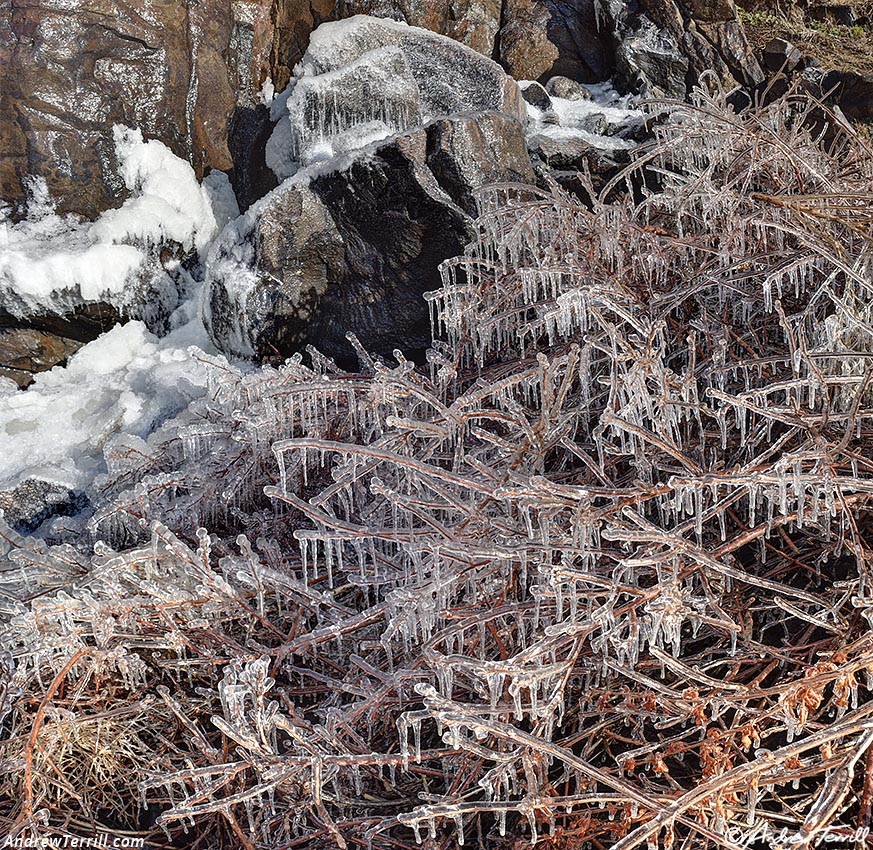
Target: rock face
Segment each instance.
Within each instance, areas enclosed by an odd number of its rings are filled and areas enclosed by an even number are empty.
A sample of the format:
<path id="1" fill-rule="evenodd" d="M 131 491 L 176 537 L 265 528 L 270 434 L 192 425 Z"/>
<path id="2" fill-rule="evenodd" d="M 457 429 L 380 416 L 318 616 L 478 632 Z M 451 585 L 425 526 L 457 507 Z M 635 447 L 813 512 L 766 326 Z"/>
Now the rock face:
<path id="1" fill-rule="evenodd" d="M 250 69 L 238 66 L 234 42 L 239 42 L 247 25 L 233 14 L 252 4 L 231 4 L 230 0 L 179 1 L 173 0 L 76 0 L 62 4 L 40 0 L 25 0 L 5 10 L 7 28 L 0 25 L 4 92 L 0 113 L 0 192 L 5 199 L 22 198 L 21 178 L 28 173 L 44 176 L 61 212 L 74 211 L 92 218 L 121 199 L 125 189 L 116 176 L 112 139 L 113 123 L 142 128 L 148 136 L 163 140 L 177 155 L 187 158 L 201 175 L 206 168 L 231 169 L 233 164 L 228 147 L 227 130 L 239 93 L 251 90 Z"/>
<path id="2" fill-rule="evenodd" d="M 733 0 L 642 0 L 640 7 L 615 0 L 605 0 L 616 44 L 616 67 L 618 80 L 624 87 L 655 96 L 683 97 L 704 71 L 711 71 L 731 86 L 738 83 L 752 87 L 763 81 L 764 75 L 747 41 Z"/>
<path id="3" fill-rule="evenodd" d="M 438 263 L 460 252 L 469 237 L 470 216 L 474 211 L 473 188 L 499 180 L 533 181 L 521 123 L 511 116 L 494 112 L 442 118 L 425 127 L 415 128 L 355 159 L 341 169 L 307 179 L 305 172 L 285 182 L 224 233 L 210 261 L 207 325 L 220 349 L 237 356 L 285 357 L 309 343 L 351 368 L 356 363 L 345 333 L 354 332 L 367 350 L 389 357 L 396 347 L 410 357 L 420 356 L 430 342 L 429 316 L 422 294 L 439 286 Z"/>
<path id="4" fill-rule="evenodd" d="M 0 330 L 0 375 L 14 380 L 23 389 L 32 382 L 35 373 L 49 369 L 63 361 L 81 347 L 81 343 L 56 335 L 28 328 L 9 328 Z"/>
<path id="5" fill-rule="evenodd" d="M 610 32 L 607 27 L 601 27 L 594 0 L 505 0 L 503 12 L 504 23 L 500 31 L 500 60 L 507 70 L 514 78 L 544 81 L 553 75 L 562 75 L 584 82 L 600 81 L 610 76 L 613 66 Z"/>
<path id="6" fill-rule="evenodd" d="M 72 516 L 84 510 L 88 505 L 87 497 L 82 493 L 41 479 L 29 478 L 12 490 L 0 492 L 0 508 L 3 512 L 6 523 L 19 534 L 26 535 L 33 533 L 48 519 L 59 516 Z"/>

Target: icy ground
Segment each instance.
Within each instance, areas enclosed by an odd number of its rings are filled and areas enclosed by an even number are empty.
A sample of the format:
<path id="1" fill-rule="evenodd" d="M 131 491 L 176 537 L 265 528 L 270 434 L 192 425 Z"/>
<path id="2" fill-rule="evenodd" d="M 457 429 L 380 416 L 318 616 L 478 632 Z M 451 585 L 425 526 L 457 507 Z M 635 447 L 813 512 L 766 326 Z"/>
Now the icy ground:
<path id="1" fill-rule="evenodd" d="M 105 212 L 95 223 L 57 214 L 43 183 L 33 180 L 27 219 L 13 225 L 0 208 L 0 303 L 12 314 L 62 313 L 79 303 L 103 299 L 135 315 L 136 293 L 159 299 L 166 309 L 165 334 L 161 339 L 136 320 L 112 329 L 79 350 L 66 365 L 38 375 L 28 390 L 19 391 L 13 382 L 0 378 L 0 490 L 8 490 L 32 476 L 82 492 L 93 499 L 106 466 L 102 449 L 114 435 L 145 436 L 208 391 L 210 370 L 217 368 L 214 359 L 201 360 L 203 352 L 215 354 L 202 323 L 201 286 L 211 251 L 224 225 L 235 226 L 239 213 L 225 174 L 213 173 L 199 185 L 190 166 L 157 141 L 144 141 L 139 131 L 116 127 L 115 140 L 121 175 L 131 194 L 121 208 Z M 633 146 L 618 135 L 643 117 L 606 83 L 592 88 L 593 100 L 571 101 L 553 98 L 553 116 L 529 106 L 528 133 L 582 139 L 603 149 Z M 380 112 L 378 129 L 370 119 L 354 127 L 337 126 L 337 139 L 331 142 L 329 128 L 320 128 L 307 156 L 322 169 L 358 150 L 390 131 Z M 193 260 L 194 273 L 158 259 L 159 248 L 168 244 Z M 291 91 L 274 99 L 274 114 L 284 112 Z M 316 85 L 310 79 L 298 87 L 298 101 Z M 399 124 L 413 117 L 412 112 L 398 117 Z M 405 96 L 400 86 L 396 92 L 399 105 Z M 337 82 L 327 73 L 325 86 Z"/>
<path id="2" fill-rule="evenodd" d="M 635 98 L 630 95 L 620 95 L 610 82 L 585 85 L 593 99 L 570 100 L 550 95 L 552 110 L 542 110 L 531 104 L 527 104 L 528 125 L 527 130 L 528 139 L 537 136 L 546 136 L 556 140 L 570 140 L 581 139 L 599 150 L 629 150 L 636 147 L 636 143 L 621 136 L 639 127 L 645 120 L 644 113 L 635 108 Z M 523 90 L 532 82 L 522 81 L 518 84 Z"/>

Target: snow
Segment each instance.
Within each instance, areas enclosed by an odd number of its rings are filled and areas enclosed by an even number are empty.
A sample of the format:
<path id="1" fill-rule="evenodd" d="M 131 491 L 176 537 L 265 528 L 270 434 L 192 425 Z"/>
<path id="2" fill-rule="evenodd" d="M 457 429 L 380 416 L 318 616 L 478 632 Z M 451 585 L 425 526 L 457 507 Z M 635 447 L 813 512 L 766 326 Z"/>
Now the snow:
<path id="1" fill-rule="evenodd" d="M 115 126 L 114 137 L 120 174 L 131 195 L 119 209 L 107 210 L 93 224 L 74 215 L 58 216 L 43 179 L 31 179 L 27 218 L 16 224 L 0 219 L 0 302 L 9 312 L 19 316 L 50 312 L 63 313 L 79 303 L 105 300 L 119 307 L 127 305 L 146 281 L 162 278 L 154 247 L 175 242 L 185 251 L 204 250 L 219 229 L 212 203 L 217 193 L 199 184 L 192 168 L 157 140 L 144 141 L 141 131 Z"/>
<path id="2" fill-rule="evenodd" d="M 176 156 L 158 140 L 144 141 L 140 130 L 126 128 L 116 125 L 113 130 L 116 152 L 120 165 L 119 172 L 125 184 L 134 196 L 125 201 L 121 209 L 105 211 L 91 227 L 91 233 L 99 242 L 114 243 L 133 241 L 149 244 L 176 242 L 187 250 L 202 250 L 215 235 L 217 227 L 207 190 L 201 187 L 190 164 Z"/>
<path id="3" fill-rule="evenodd" d="M 142 437 L 205 392 L 209 367 L 199 361 L 192 342 L 205 342 L 190 324 L 161 340 L 150 333 L 140 321 L 118 325 L 78 351 L 66 365 L 37 375 L 28 390 L 19 392 L 11 381 L 0 384 L 0 490 L 9 490 L 27 478 L 38 478 L 91 494 L 95 478 L 106 470 L 101 448 L 112 435 L 123 433 Z"/>
<path id="4" fill-rule="evenodd" d="M 620 95 L 610 82 L 585 85 L 593 99 L 571 100 L 550 96 L 552 108 L 545 111 L 527 103 L 527 133 L 529 138 L 536 136 L 546 136 L 556 140 L 567 140 L 580 139 L 602 150 L 633 149 L 637 144 L 622 138 L 622 134 L 637 128 L 646 120 L 644 113 L 635 108 L 635 98 L 630 95 Z M 522 81 L 518 84 L 523 89 L 530 85 L 530 81 Z"/>

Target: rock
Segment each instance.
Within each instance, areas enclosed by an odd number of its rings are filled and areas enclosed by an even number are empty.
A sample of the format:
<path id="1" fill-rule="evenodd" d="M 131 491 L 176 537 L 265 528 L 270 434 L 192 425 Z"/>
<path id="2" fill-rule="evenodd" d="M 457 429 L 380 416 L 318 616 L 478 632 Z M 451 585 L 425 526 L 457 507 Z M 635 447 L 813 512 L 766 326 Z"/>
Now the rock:
<path id="1" fill-rule="evenodd" d="M 33 534 L 47 519 L 60 516 L 72 516 L 81 512 L 87 508 L 88 500 L 85 494 L 54 483 L 34 478 L 29 478 L 11 490 L 0 492 L 0 508 L 4 513 L 4 520 L 16 532 L 23 535 Z"/>
<path id="2" fill-rule="evenodd" d="M 691 18 L 698 23 L 714 23 L 736 19 L 737 12 L 734 0 L 683 0 L 690 13 Z"/>
<path id="3" fill-rule="evenodd" d="M 658 29 L 648 18 L 643 16 L 636 31 L 623 39 L 616 50 L 616 68 L 617 76 L 624 86 L 645 96 L 663 96 L 683 99 L 686 92 L 686 77 L 689 67 L 689 61 L 686 55 L 679 49 L 679 45 L 667 29 Z"/>
<path id="4" fill-rule="evenodd" d="M 484 185 L 496 182 L 532 182 L 533 177 L 526 143 L 517 121 L 504 113 L 486 112 L 479 114 L 439 119 L 427 126 L 426 165 L 435 177 L 439 185 L 459 207 L 474 218 L 478 213 L 473 191 Z"/>
<path id="5" fill-rule="evenodd" d="M 608 15 L 616 49 L 617 80 L 623 87 L 662 96 L 684 97 L 705 71 L 712 73 L 729 88 L 740 83 L 751 87 L 763 81 L 764 75 L 748 43 L 733 0 L 641 0 L 640 5 L 604 0 L 604 8 Z M 684 78 L 684 87 L 680 85 L 680 78 Z"/>
<path id="6" fill-rule="evenodd" d="M 764 81 L 765 76 L 748 42 L 742 25 L 737 18 L 716 23 L 700 23 L 696 27 L 709 44 L 713 47 L 736 81 L 746 86 L 754 86 Z"/>
<path id="7" fill-rule="evenodd" d="M 27 0 L 7 10 L 6 40 L 0 47 L 5 72 L 4 93 L 0 107 L 0 146 L 16 149 L 14 157 L 0 157 L 0 190 L 5 199 L 23 198 L 22 178 L 27 174 L 44 176 L 61 212 L 74 211 L 91 218 L 122 200 L 125 193 L 115 167 L 111 126 L 116 123 L 142 128 L 149 137 L 163 140 L 176 154 L 189 160 L 201 176 L 207 168 L 228 169 L 233 166 L 227 143 L 227 126 L 236 103 L 236 93 L 246 88 L 236 71 L 231 42 L 238 29 L 230 0 L 204 0 L 198 3 L 152 2 L 145 0 L 71 0 L 62 4 L 43 0 Z"/>
<path id="8" fill-rule="evenodd" d="M 540 84 L 536 82 L 528 82 L 526 86 L 522 88 L 522 96 L 524 101 L 542 111 L 550 110 L 552 107 L 552 102 L 546 89 Z"/>
<path id="9" fill-rule="evenodd" d="M 622 165 L 630 161 L 629 150 L 620 147 L 614 148 L 602 148 L 580 138 L 557 138 L 546 135 L 534 135 L 528 140 L 531 152 L 552 168 L 560 170 L 572 169 L 582 170 L 587 163 L 592 174 L 603 176 L 612 174 Z"/>
<path id="10" fill-rule="evenodd" d="M 299 75 L 288 85 L 285 114 L 267 145 L 267 163 L 281 179 L 293 175 L 298 168 L 348 152 L 442 116 L 466 112 L 501 111 L 524 121 L 527 112 L 518 85 L 494 62 L 448 38 L 395 21 L 358 16 L 345 21 L 323 25 L 314 34 L 299 67 Z"/>
<path id="11" fill-rule="evenodd" d="M 266 164 L 265 155 L 266 145 L 273 131 L 273 127 L 268 109 L 263 104 L 250 107 L 246 106 L 238 107 L 233 113 L 228 131 L 228 144 L 234 166 L 230 174 L 230 179 L 239 208 L 244 212 L 253 203 L 275 188 L 277 184 L 276 177 Z"/>
<path id="12" fill-rule="evenodd" d="M 802 55 L 800 50 L 790 42 L 781 38 L 772 38 L 763 49 L 764 62 L 767 68 L 774 72 L 791 73 L 802 61 Z"/>
<path id="13" fill-rule="evenodd" d="M 520 121 L 506 114 L 483 113 L 445 118 L 409 131 L 330 172 L 292 178 L 252 207 L 244 217 L 222 234 L 209 264 L 207 326 L 218 348 L 232 355 L 282 359 L 310 343 L 350 369 L 357 363 L 345 333 L 354 331 L 366 349 L 388 358 L 397 347 L 411 357 L 421 357 L 430 342 L 429 315 L 422 293 L 439 287 L 438 263 L 461 252 L 471 233 L 472 190 L 483 183 L 501 180 L 533 180 Z"/>
<path id="14" fill-rule="evenodd" d="M 493 56 L 501 17 L 501 0 L 418 0 L 345 0 L 340 0 L 337 17 L 342 19 L 355 15 L 362 14 L 395 19 L 451 38 L 487 56 Z"/>
<path id="15" fill-rule="evenodd" d="M 555 97 L 573 101 L 582 100 L 588 100 L 592 99 L 591 93 L 586 87 L 575 81 L 563 76 L 555 76 L 548 80 L 546 87 L 546 91 L 550 94 Z"/>
<path id="16" fill-rule="evenodd" d="M 514 78 L 543 81 L 555 75 L 561 75 L 585 82 L 601 81 L 609 77 L 613 68 L 610 33 L 598 25 L 596 0 L 506 0 L 503 9 L 503 25 L 499 34 L 500 62 Z"/>
<path id="17" fill-rule="evenodd" d="M 852 71 L 844 71 L 834 70 L 825 75 L 821 83 L 822 90 L 826 93 L 831 92 L 831 98 L 835 100 L 845 115 L 850 119 L 858 121 L 873 121 L 873 75 L 864 74 Z"/>
<path id="18" fill-rule="evenodd" d="M 62 362 L 81 347 L 82 343 L 52 334 L 28 328 L 0 328 L 0 375 L 10 378 L 23 388 L 32 382 L 34 373 L 48 370 Z"/>
<path id="19" fill-rule="evenodd" d="M 390 20 L 359 15 L 347 20 L 323 25 L 312 35 L 309 46 L 301 62 L 302 78 L 339 71 L 377 51 L 394 49 L 401 54 L 416 85 L 423 115 L 433 117 L 467 111 L 496 110 L 523 117 L 524 108 L 517 84 L 493 61 L 445 36 L 416 27 Z M 372 96 L 379 97 L 379 92 L 375 91 Z"/>

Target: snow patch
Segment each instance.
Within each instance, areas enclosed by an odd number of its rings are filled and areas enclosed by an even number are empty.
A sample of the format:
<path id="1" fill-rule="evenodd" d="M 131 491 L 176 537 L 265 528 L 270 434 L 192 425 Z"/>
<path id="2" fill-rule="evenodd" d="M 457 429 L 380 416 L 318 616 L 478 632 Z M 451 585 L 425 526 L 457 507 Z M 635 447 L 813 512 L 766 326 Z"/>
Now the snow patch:
<path id="1" fill-rule="evenodd" d="M 186 347 L 192 338 L 190 326 L 161 340 L 150 333 L 142 322 L 134 321 L 114 328 L 80 349 L 66 365 L 37 375 L 27 391 L 18 391 L 12 382 L 0 382 L 0 490 L 9 490 L 25 479 L 35 477 L 91 494 L 95 477 L 106 471 L 102 448 L 111 436 L 122 433 L 143 437 L 205 392 L 210 367 L 197 358 L 198 349 Z"/>
<path id="2" fill-rule="evenodd" d="M 131 195 L 119 209 L 105 211 L 95 222 L 88 222 L 75 215 L 58 216 L 43 178 L 33 178 L 28 185 L 30 196 L 25 220 L 11 224 L 0 213 L 0 305 L 17 316 L 51 312 L 62 313 L 83 302 L 105 300 L 119 307 L 126 306 L 146 284 L 170 287 L 153 249 L 161 244 L 178 244 L 185 251 L 202 251 L 214 237 L 219 227 L 213 205 L 216 195 L 214 188 L 200 186 L 190 165 L 156 140 L 144 141 L 141 131 L 115 126 L 114 135 L 120 174 Z M 226 208 L 219 215 L 228 216 Z"/>

